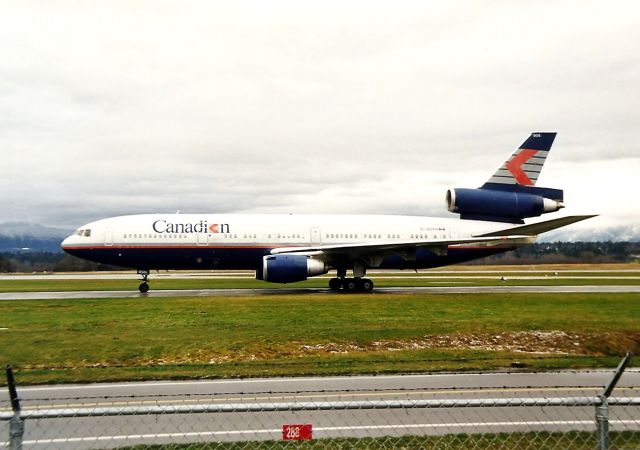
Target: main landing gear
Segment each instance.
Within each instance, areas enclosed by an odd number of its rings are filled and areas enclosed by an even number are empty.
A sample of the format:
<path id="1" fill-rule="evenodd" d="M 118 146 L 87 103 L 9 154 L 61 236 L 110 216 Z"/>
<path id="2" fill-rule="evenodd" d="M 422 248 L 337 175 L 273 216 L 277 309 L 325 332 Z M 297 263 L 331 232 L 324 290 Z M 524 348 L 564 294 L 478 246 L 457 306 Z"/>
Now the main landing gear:
<path id="1" fill-rule="evenodd" d="M 336 291 L 342 289 L 346 292 L 370 292 L 374 289 L 374 284 L 372 280 L 363 277 L 367 271 L 363 263 L 357 262 L 353 266 L 354 278 L 346 278 L 346 268 L 339 268 L 337 272 L 337 278 L 330 279 L 329 284 L 330 289 Z"/>
<path id="2" fill-rule="evenodd" d="M 365 278 L 356 277 L 358 278 L 333 278 L 329 280 L 329 285 L 330 289 L 334 291 L 338 291 L 342 289 L 346 292 L 370 292 L 374 289 L 374 284 L 372 280 Z"/>
<path id="3" fill-rule="evenodd" d="M 145 270 L 138 270 L 138 274 L 142 276 L 141 282 L 142 280 L 142 282 L 139 286 L 139 290 L 141 293 L 145 293 L 149 291 L 149 287 L 148 280 L 149 271 Z"/>

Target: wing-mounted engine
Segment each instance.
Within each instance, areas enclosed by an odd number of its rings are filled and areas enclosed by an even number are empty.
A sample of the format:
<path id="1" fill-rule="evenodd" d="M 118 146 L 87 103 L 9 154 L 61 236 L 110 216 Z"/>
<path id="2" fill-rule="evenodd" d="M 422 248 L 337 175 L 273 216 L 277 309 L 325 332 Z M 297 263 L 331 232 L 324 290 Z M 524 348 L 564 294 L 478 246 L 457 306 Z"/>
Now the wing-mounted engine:
<path id="1" fill-rule="evenodd" d="M 496 185 L 491 188 L 484 186 L 478 189 L 456 188 L 448 190 L 446 196 L 447 207 L 450 212 L 461 214 L 461 219 L 483 220 L 513 223 L 524 223 L 523 219 L 557 211 L 563 207 L 563 190 L 515 185 Z"/>
<path id="2" fill-rule="evenodd" d="M 310 257 L 306 255 L 288 254 L 267 255 L 263 257 L 262 270 L 257 272 L 256 278 L 275 283 L 289 283 L 303 281 L 310 277 L 328 273 L 329 268 L 324 262 Z"/>

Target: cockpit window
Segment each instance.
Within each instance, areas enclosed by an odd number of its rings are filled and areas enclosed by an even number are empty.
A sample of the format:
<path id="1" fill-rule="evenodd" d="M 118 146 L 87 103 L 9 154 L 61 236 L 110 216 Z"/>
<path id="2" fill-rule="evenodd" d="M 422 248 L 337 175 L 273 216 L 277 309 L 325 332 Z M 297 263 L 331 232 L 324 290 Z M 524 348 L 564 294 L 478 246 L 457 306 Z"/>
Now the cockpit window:
<path id="1" fill-rule="evenodd" d="M 91 229 L 78 229 L 75 233 L 76 235 L 86 237 L 90 237 L 91 235 Z"/>

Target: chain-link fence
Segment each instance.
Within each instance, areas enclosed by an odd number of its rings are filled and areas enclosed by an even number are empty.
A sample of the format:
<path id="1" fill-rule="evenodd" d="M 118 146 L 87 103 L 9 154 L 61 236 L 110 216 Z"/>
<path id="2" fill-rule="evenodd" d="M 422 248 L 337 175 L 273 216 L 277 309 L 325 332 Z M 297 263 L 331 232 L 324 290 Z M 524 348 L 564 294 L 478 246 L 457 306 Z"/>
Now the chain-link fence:
<path id="1" fill-rule="evenodd" d="M 593 449 L 597 448 L 640 449 L 640 397 L 635 396 L 637 388 L 627 386 L 616 391 L 616 396 L 609 397 L 617 378 L 604 390 L 591 387 L 562 386 L 521 389 L 522 397 L 514 397 L 518 390 L 489 388 L 467 389 L 369 391 L 339 390 L 311 392 L 184 394 L 167 395 L 161 398 L 154 396 L 33 398 L 20 402 L 15 392 L 11 395 L 12 405 L 0 405 L 0 445 L 13 449 L 159 449 L 269 449 L 292 448 L 327 449 L 416 449 L 420 448 L 471 449 Z"/>
<path id="2" fill-rule="evenodd" d="M 603 404 L 599 397 L 462 398 L 343 401 L 297 401 L 294 394 L 292 401 L 260 401 L 247 397 L 234 403 L 116 406 L 23 409 L 20 417 L 25 432 L 20 438 L 24 448 L 52 449 L 153 448 L 223 449 L 232 448 L 298 448 L 301 444 L 292 441 L 307 439 L 302 448 L 447 448 L 451 449 L 540 448 L 598 448 L 599 437 L 595 410 Z M 640 398 L 608 398 L 608 448 L 640 448 Z M 3 437 L 9 439 L 11 413 L 3 412 Z"/>

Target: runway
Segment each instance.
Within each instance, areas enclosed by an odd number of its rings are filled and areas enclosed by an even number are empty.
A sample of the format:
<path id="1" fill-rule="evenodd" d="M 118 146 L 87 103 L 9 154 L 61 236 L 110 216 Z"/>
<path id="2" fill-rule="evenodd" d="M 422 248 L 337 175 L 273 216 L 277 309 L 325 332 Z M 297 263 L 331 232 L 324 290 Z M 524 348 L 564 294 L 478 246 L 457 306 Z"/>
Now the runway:
<path id="1" fill-rule="evenodd" d="M 44 300 L 102 298 L 143 298 L 176 297 L 240 296 L 299 295 L 354 295 L 341 292 L 334 292 L 327 288 L 299 288 L 224 289 L 194 289 L 172 290 L 152 290 L 143 294 L 134 289 L 125 291 L 74 291 L 52 292 L 10 292 L 0 293 L 0 301 L 17 300 Z M 392 287 L 376 287 L 373 293 L 364 295 L 387 294 L 468 294 L 491 293 L 640 293 L 640 285 L 581 285 L 579 286 L 464 286 Z"/>
<path id="2" fill-rule="evenodd" d="M 439 278 L 498 279 L 505 274 L 509 274 L 527 278 L 534 277 L 544 278 L 550 275 L 559 278 L 574 278 L 576 273 L 589 274 L 589 278 L 595 277 L 604 279 L 619 278 L 619 274 L 624 274 L 625 278 L 632 277 L 640 278 L 640 269 L 612 268 L 586 268 L 578 267 L 570 269 L 558 269 L 553 267 L 536 269 L 522 269 L 517 266 L 506 267 L 499 270 L 493 269 L 483 269 L 480 265 L 478 269 L 453 270 L 437 269 L 421 269 L 417 273 L 411 270 L 368 270 L 367 274 L 374 277 L 391 278 L 399 277 L 404 278 L 420 278 L 433 276 Z M 78 279 L 89 280 L 102 279 L 121 280 L 126 279 L 135 280 L 139 278 L 131 271 L 106 271 L 99 272 L 50 273 L 46 272 L 36 273 L 0 274 L 0 281 L 19 280 L 73 280 Z M 153 272 L 152 279 L 255 279 L 255 271 L 246 270 L 232 271 L 179 271 Z"/>
<path id="3" fill-rule="evenodd" d="M 205 401 L 230 402 L 241 398 L 255 401 L 262 400 L 310 399 L 317 400 L 360 398 L 370 400 L 402 396 L 409 398 L 425 397 L 434 398 L 471 398 L 501 396 L 517 396 L 522 397 L 534 395 L 561 396 L 576 392 L 597 394 L 612 377 L 614 370 L 588 370 L 533 373 L 504 372 L 488 373 L 440 373 L 413 375 L 348 376 L 326 377 L 292 377 L 178 381 L 158 381 L 35 386 L 19 388 L 19 395 L 25 409 L 74 407 L 87 406 L 95 407 L 112 405 L 116 403 L 131 405 L 152 403 L 156 404 L 201 403 Z M 626 370 L 618 385 L 617 392 L 640 394 L 640 367 Z M 8 393 L 3 388 L 0 392 L 0 405 L 8 408 Z"/>
<path id="4" fill-rule="evenodd" d="M 168 414 L 139 416 L 49 419 L 27 420 L 26 448 L 59 448 L 63 449 L 110 448 L 128 445 L 170 442 L 203 441 L 239 441 L 281 439 L 282 425 L 289 423 L 308 423 L 313 425 L 314 438 L 355 436 L 398 436 L 408 434 L 444 434 L 454 432 L 486 432 L 540 429 L 553 430 L 593 430 L 594 412 L 593 407 L 525 407 L 411 409 L 284 411 L 261 411 L 249 413 Z M 595 397 L 612 377 L 612 370 L 542 373 L 496 373 L 287 378 L 66 385 L 26 387 L 18 390 L 25 412 L 46 408 L 95 408 L 121 406 L 233 405 L 293 403 L 318 404 L 322 402 L 459 399 L 570 397 Z M 614 392 L 614 396 L 639 396 L 640 369 L 626 371 Z M 639 429 L 638 407 L 631 407 L 628 417 L 636 419 L 619 422 L 627 429 Z M 4 412 L 8 410 L 7 392 L 0 391 L 0 404 Z M 617 426 L 613 416 L 612 427 Z"/>

